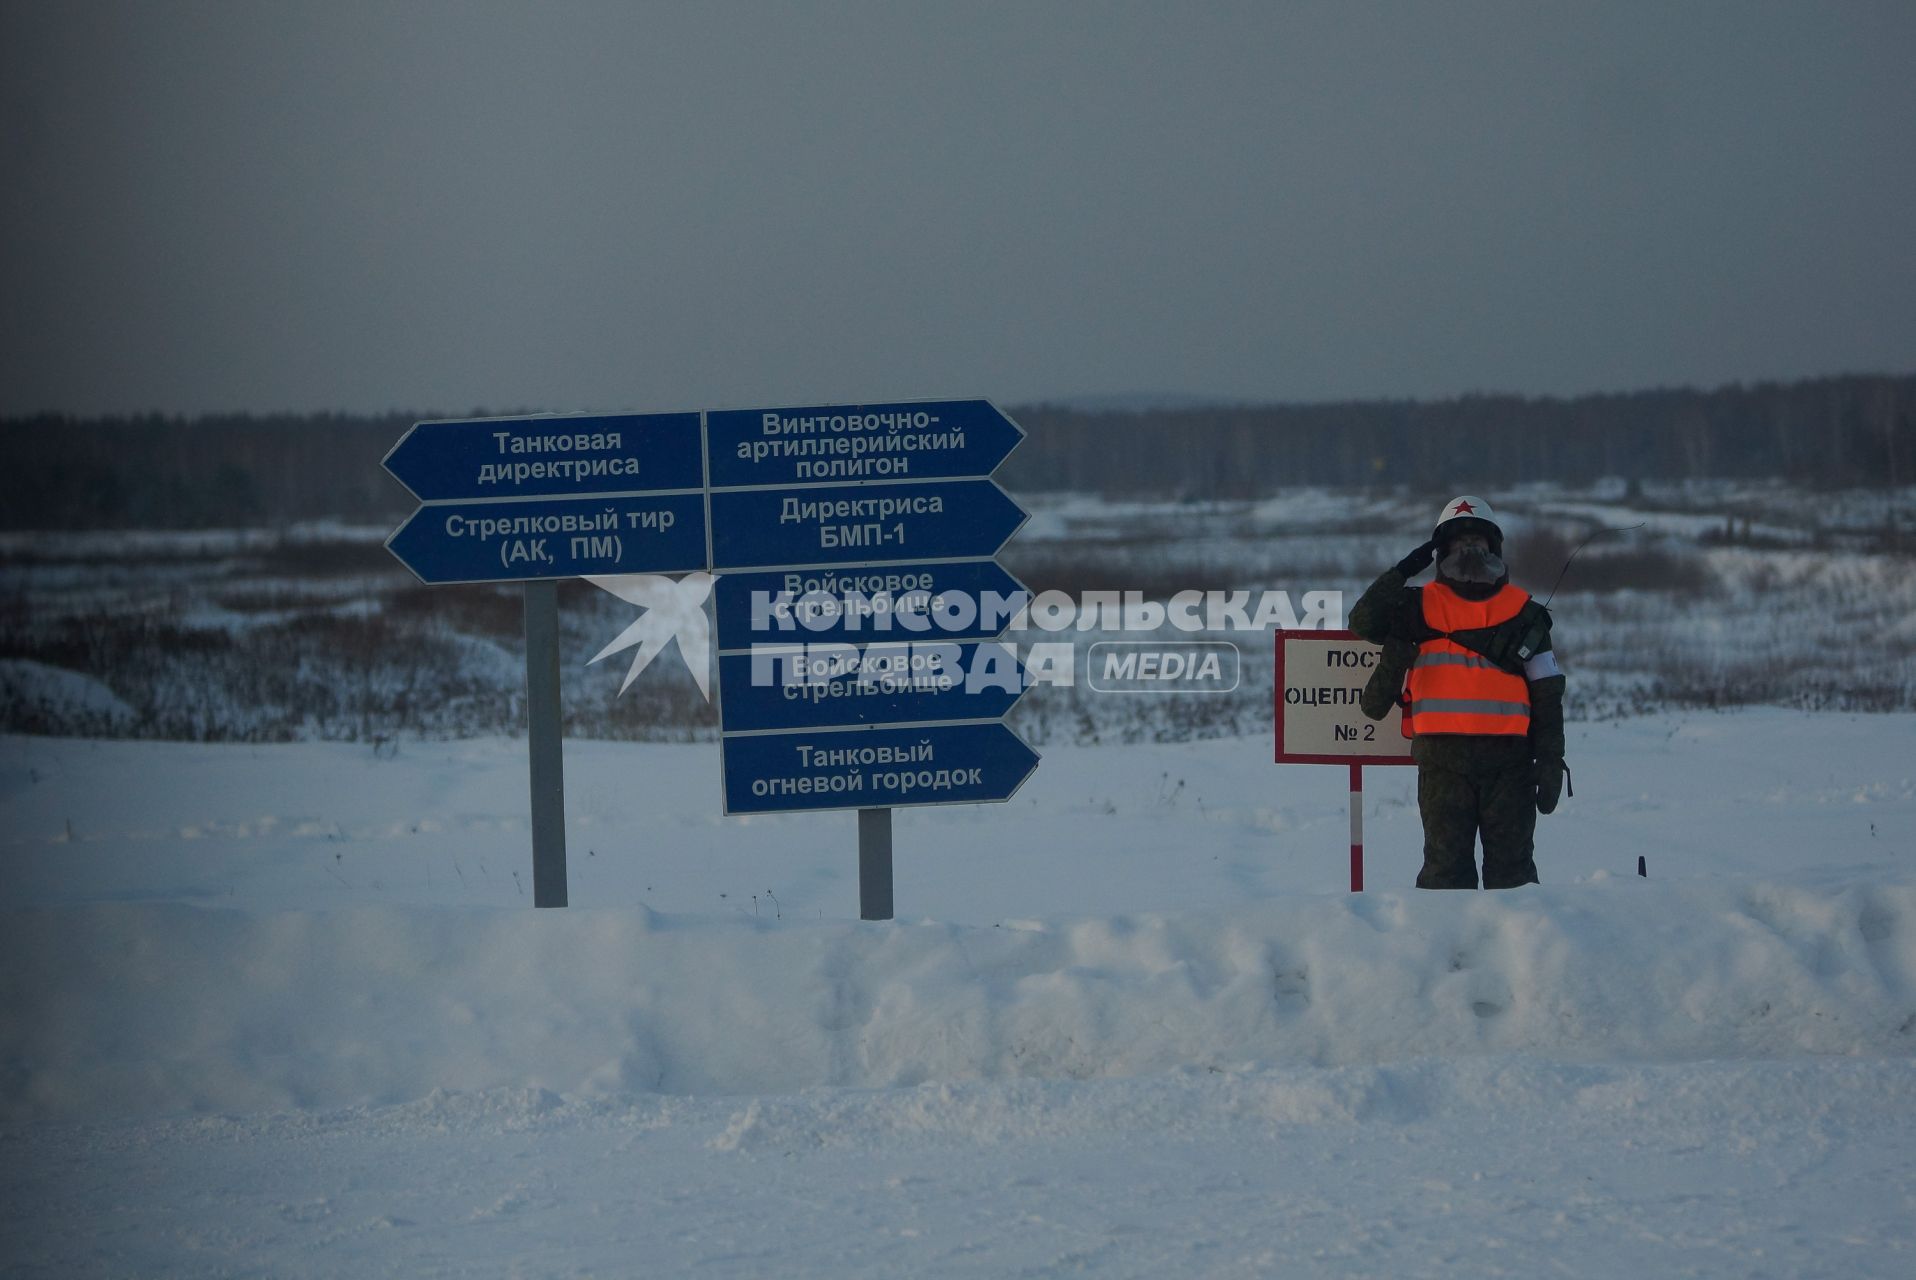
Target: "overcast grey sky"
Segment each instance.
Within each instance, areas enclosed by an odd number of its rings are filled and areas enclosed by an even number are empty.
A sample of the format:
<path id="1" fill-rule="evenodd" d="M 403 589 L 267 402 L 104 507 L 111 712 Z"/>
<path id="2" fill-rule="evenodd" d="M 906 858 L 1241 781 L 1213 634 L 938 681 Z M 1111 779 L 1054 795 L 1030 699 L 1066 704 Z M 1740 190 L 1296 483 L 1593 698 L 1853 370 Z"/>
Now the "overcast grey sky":
<path id="1" fill-rule="evenodd" d="M 688 408 L 982 394 L 1003 402 L 1139 391 L 1282 400 L 1514 391 L 1553 394 L 1916 366 L 1916 2 L 1135 4 L 291 3 L 0 3 L 0 309 L 0 411 Z"/>

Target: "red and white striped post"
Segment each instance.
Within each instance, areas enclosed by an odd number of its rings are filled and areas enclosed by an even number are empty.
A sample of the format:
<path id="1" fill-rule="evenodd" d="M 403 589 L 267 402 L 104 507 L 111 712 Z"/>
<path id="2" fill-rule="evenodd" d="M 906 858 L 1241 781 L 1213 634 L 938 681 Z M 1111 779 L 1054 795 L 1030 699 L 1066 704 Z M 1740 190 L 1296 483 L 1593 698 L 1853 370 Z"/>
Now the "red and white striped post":
<path id="1" fill-rule="evenodd" d="M 1279 630 L 1275 641 L 1275 762 L 1282 764 L 1342 765 L 1348 768 L 1351 892 L 1364 891 L 1362 772 L 1365 765 L 1414 765 L 1401 725 L 1401 709 L 1394 707 L 1382 722 L 1371 722 L 1360 715 L 1359 698 L 1381 650 L 1346 631 L 1310 630 Z"/>
<path id="2" fill-rule="evenodd" d="M 1363 892 L 1363 811 L 1362 764 L 1353 762 L 1349 767 L 1351 855 L 1351 892 Z"/>

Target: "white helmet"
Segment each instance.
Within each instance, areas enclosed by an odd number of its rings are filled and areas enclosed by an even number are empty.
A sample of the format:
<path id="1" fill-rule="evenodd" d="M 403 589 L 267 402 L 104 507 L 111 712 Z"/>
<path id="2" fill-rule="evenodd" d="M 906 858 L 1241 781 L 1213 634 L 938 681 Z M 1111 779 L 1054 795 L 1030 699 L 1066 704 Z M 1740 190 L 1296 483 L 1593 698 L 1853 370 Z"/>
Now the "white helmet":
<path id="1" fill-rule="evenodd" d="M 1473 495 L 1460 495 L 1445 505 L 1433 529 L 1432 540 L 1441 545 L 1445 540 L 1445 526 L 1454 526 L 1450 532 L 1461 532 L 1475 524 L 1485 526 L 1480 531 L 1486 533 L 1492 552 L 1502 555 L 1503 532 L 1490 505 L 1485 501 Z"/>

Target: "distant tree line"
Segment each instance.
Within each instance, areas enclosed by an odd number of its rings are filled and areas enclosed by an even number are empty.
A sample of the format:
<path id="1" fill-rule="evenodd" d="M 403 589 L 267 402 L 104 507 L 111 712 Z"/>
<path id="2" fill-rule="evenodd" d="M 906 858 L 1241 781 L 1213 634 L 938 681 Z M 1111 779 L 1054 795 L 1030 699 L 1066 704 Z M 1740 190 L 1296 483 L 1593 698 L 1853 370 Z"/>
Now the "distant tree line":
<path id="1" fill-rule="evenodd" d="M 1030 434 L 999 475 L 1012 491 L 1070 490 L 1129 496 L 1247 498 L 1287 485 L 1493 487 L 1520 481 L 1785 476 L 1826 487 L 1916 484 L 1916 375 L 1856 376 L 1690 390 L 1656 390 L 1564 398 L 1477 394 L 1439 401 L 1367 401 L 1277 406 L 1095 411 L 1045 405 L 1011 408 Z M 380 469 L 379 461 L 412 421 L 447 414 L 150 416 L 86 419 L 51 414 L 0 419 L 0 527 L 19 529 L 243 526 L 313 519 L 390 520 L 410 509 L 411 498 Z"/>
<path id="2" fill-rule="evenodd" d="M 384 417 L 321 415 L 225 415 L 187 418 L 156 415 L 94 419 L 44 415 L 0 421 L 0 447 L 7 461 L 0 469 L 0 520 L 11 529 L 190 528 L 270 525 L 328 516 L 350 519 L 382 518 L 411 508 L 407 493 L 382 470 L 380 460 L 413 419 L 409 414 Z"/>
<path id="3" fill-rule="evenodd" d="M 1574 484 L 1605 478 L 1656 479 L 1790 476 L 1827 487 L 1916 483 L 1916 376 L 1852 376 L 1696 390 L 1659 390 L 1562 398 L 1474 395 L 1438 401 L 1368 401 L 1268 407 L 1189 409 L 1140 414 L 1076 412 L 1039 407 L 1016 413 L 1031 435 L 1006 467 L 1005 484 L 1014 488 L 1245 498 L 1288 484 L 1420 486 L 1457 490 L 1547 479 Z"/>

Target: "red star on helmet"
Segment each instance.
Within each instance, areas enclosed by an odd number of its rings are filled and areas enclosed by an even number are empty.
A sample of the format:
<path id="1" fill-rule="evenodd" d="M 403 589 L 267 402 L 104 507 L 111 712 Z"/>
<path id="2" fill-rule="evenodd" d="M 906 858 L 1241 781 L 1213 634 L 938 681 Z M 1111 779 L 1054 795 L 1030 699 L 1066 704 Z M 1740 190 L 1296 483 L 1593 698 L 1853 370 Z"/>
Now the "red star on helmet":
<path id="1" fill-rule="evenodd" d="M 1470 513 L 1474 513 L 1474 508 L 1468 501 L 1459 501 L 1453 508 L 1452 514 L 1456 515 Z"/>

